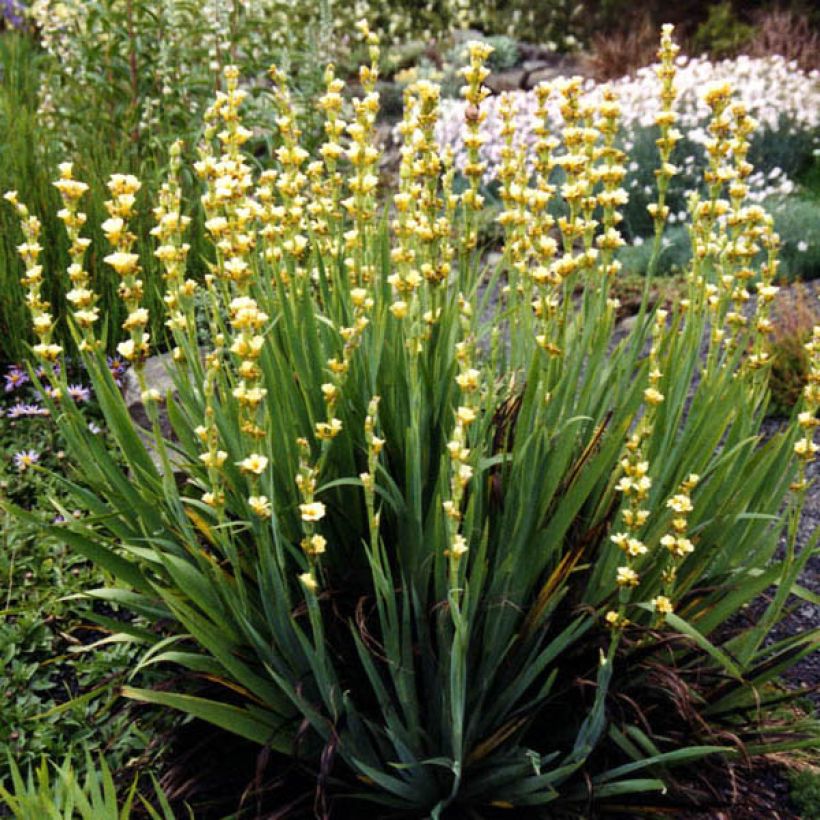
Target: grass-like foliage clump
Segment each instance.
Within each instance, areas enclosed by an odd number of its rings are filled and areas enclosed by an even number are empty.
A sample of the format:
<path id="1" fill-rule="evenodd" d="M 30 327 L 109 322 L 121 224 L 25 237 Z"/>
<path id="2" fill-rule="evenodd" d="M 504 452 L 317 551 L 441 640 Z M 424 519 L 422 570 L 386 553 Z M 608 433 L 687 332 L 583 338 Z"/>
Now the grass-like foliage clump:
<path id="1" fill-rule="evenodd" d="M 185 278 L 189 203 L 180 193 L 180 146 L 171 151 L 171 172 L 154 205 L 153 252 L 163 265 L 174 394 L 162 395 L 143 375 L 152 343 L 137 248 L 146 243 L 130 226 L 141 183 L 131 175 L 112 176 L 101 253 L 118 276 L 127 314 L 118 353 L 132 364 L 153 431 L 151 450 L 135 428 L 105 362 L 94 283 L 86 271 L 85 186 L 66 163 L 57 182 L 72 253 L 67 298 L 74 332 L 118 455 L 103 447 L 54 374 L 48 403 L 81 467 L 68 489 L 88 515 L 45 529 L 105 569 L 117 582 L 92 593 L 136 612 L 156 628 L 131 630 L 146 648 L 140 667 L 170 667 L 176 686 L 125 688 L 128 697 L 183 710 L 301 762 L 316 774 L 317 798 L 359 799 L 414 816 L 529 806 L 585 812 L 591 803 L 629 805 L 674 786 L 673 767 L 817 743 L 816 724 L 795 710 L 785 720 L 778 675 L 817 646 L 816 631 L 766 643 L 812 550 L 794 549 L 820 399 L 820 328 L 808 343 L 812 371 L 792 426 L 763 442 L 759 431 L 766 411 L 778 238 L 764 209 L 746 201 L 752 119 L 724 82 L 704 89 L 710 116 L 705 193 L 689 201 L 688 294 L 669 310 L 641 310 L 629 334 L 615 338 L 617 305 L 608 292 L 618 273 L 626 156 L 617 146 L 620 110 L 614 91 L 589 106 L 578 79 L 538 88 L 539 119 L 532 161 L 515 146 L 511 111 L 506 112 L 501 186 L 504 258 L 488 271 L 477 248 L 485 165 L 481 158 L 486 44 L 474 44 L 464 75 L 466 162 L 459 194 L 453 157 L 435 143 L 440 89 L 421 80 L 406 91 L 399 192 L 381 201 L 375 132 L 379 39 L 361 22 L 369 57 L 350 119 L 345 121 L 340 84 L 329 67 L 321 107 L 326 138 L 315 158 L 304 149 L 282 74 L 272 70 L 280 144 L 274 165 L 258 174 L 242 149 L 248 141 L 238 69 L 227 67 L 194 165 L 215 260 L 203 284 Z M 656 261 L 670 209 L 664 199 L 675 169 L 675 46 L 668 26 L 661 41 L 657 198 L 650 206 Z M 21 248 L 39 359 L 46 368 L 63 356 L 41 285 L 59 272 L 41 268 L 38 219 L 11 193 L 25 233 Z M 777 590 L 754 623 L 743 628 L 733 615 L 773 585 Z M 210 344 L 198 347 L 195 309 L 203 291 L 210 316 Z M 565 124 L 556 135 L 545 126 L 551 98 L 558 98 Z"/>

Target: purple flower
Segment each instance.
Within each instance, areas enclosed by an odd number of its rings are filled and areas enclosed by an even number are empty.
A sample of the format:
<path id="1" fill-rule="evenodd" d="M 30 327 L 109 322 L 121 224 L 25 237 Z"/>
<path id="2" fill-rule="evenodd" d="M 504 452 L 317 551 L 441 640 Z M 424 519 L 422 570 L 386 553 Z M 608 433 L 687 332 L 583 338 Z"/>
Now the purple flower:
<path id="1" fill-rule="evenodd" d="M 14 391 L 21 387 L 29 381 L 29 376 L 22 368 L 16 365 L 12 365 L 4 376 L 5 382 L 5 392 L 9 393 Z"/>
<path id="2" fill-rule="evenodd" d="M 24 23 L 24 15 L 25 9 L 19 0 L 0 0 L 0 21 L 5 22 L 10 28 L 21 28 Z"/>
<path id="3" fill-rule="evenodd" d="M 122 379 L 128 367 L 128 362 L 118 356 L 113 357 L 109 356 L 107 359 L 109 369 L 117 386 L 122 387 Z"/>
<path id="4" fill-rule="evenodd" d="M 38 379 L 42 380 L 46 375 L 46 369 L 41 365 L 36 369 L 35 374 Z M 52 366 L 52 372 L 54 376 L 59 376 L 61 371 L 61 367 L 59 363 L 54 363 Z"/>
<path id="5" fill-rule="evenodd" d="M 36 404 L 27 404 L 22 402 L 18 402 L 9 408 L 6 416 L 11 419 L 15 419 L 23 417 L 48 416 L 50 411 Z"/>
<path id="6" fill-rule="evenodd" d="M 90 389 L 80 384 L 72 384 L 67 387 L 67 394 L 76 402 L 86 402 L 90 400 Z"/>
<path id="7" fill-rule="evenodd" d="M 14 463 L 20 473 L 24 472 L 38 462 L 40 457 L 39 453 L 36 450 L 20 451 L 14 455 Z"/>

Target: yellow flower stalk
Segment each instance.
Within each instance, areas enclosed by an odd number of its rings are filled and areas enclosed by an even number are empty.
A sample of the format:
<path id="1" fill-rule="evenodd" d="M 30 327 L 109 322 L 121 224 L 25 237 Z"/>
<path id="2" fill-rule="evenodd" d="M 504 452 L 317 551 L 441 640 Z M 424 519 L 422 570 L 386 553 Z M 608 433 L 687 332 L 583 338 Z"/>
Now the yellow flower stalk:
<path id="1" fill-rule="evenodd" d="M 284 75 L 273 65 L 268 71 L 274 83 L 274 99 L 278 114 L 276 122 L 283 144 L 275 151 L 280 168 L 275 181 L 275 187 L 279 195 L 279 206 L 277 214 L 281 216 L 281 238 L 279 244 L 284 262 L 286 278 L 290 277 L 290 266 L 298 282 L 302 280 L 306 272 L 304 261 L 308 247 L 308 240 L 303 231 L 305 212 L 307 201 L 305 194 L 308 178 L 302 167 L 308 158 L 308 153 L 299 145 L 300 133 Z"/>
<path id="2" fill-rule="evenodd" d="M 126 307 L 128 314 L 122 326 L 130 337 L 117 346 L 117 352 L 133 365 L 139 379 L 141 392 L 146 392 L 142 369 L 149 352 L 149 335 L 146 331 L 149 317 L 147 309 L 141 306 L 144 293 L 143 282 L 139 276 L 141 271 L 139 255 L 132 250 L 137 238 L 129 229 L 128 224 L 133 217 L 136 196 L 142 185 L 134 175 L 113 174 L 107 184 L 111 198 L 104 203 L 109 216 L 101 226 L 107 240 L 114 250 L 103 259 L 120 277 L 118 292 Z"/>
<path id="3" fill-rule="evenodd" d="M 690 495 L 700 482 L 700 476 L 692 473 L 679 486 L 677 492 L 666 501 L 666 506 L 673 514 L 670 531 L 660 538 L 660 545 L 666 550 L 667 554 L 662 575 L 664 594 L 656 598 L 651 602 L 657 614 L 661 617 L 674 611 L 674 591 L 678 567 L 683 560 L 694 551 L 694 543 L 687 537 L 688 517 L 694 508 Z"/>
<path id="4" fill-rule="evenodd" d="M 467 44 L 470 65 L 459 70 L 466 84 L 462 89 L 462 96 L 466 99 L 464 144 L 467 152 L 467 160 L 462 170 L 470 185 L 461 197 L 464 216 L 461 249 L 462 254 L 472 251 L 476 247 L 477 237 L 476 217 L 483 207 L 484 198 L 479 192 L 482 178 L 486 170 L 486 164 L 481 158 L 481 148 L 487 139 L 481 132 L 481 125 L 486 118 L 486 112 L 481 110 L 481 104 L 489 94 L 489 90 L 483 83 L 490 73 L 485 64 L 493 50 L 486 42 L 472 41 Z"/>
<path id="5" fill-rule="evenodd" d="M 603 138 L 603 145 L 596 154 L 602 162 L 596 169 L 595 175 L 602 185 L 602 190 L 596 194 L 596 203 L 602 211 L 601 222 L 601 232 L 596 239 L 596 243 L 601 253 L 599 268 L 606 280 L 602 289 L 604 299 L 608 289 L 609 281 L 617 275 L 620 270 L 620 263 L 614 259 L 615 252 L 625 243 L 617 226 L 623 220 L 620 210 L 628 201 L 628 195 L 622 186 L 626 171 L 624 164 L 626 154 L 615 146 L 620 123 L 621 109 L 614 91 L 608 88 L 603 91 L 602 100 L 598 110 L 599 118 L 597 127 Z"/>
<path id="6" fill-rule="evenodd" d="M 324 76 L 325 93 L 319 100 L 317 105 L 324 115 L 323 129 L 326 138 L 319 151 L 324 163 L 324 181 L 320 202 L 322 207 L 321 216 L 317 216 L 321 226 L 316 228 L 319 236 L 326 235 L 332 239 L 338 233 L 343 215 L 340 206 L 342 194 L 343 178 L 338 168 L 339 160 L 343 158 L 345 152 L 342 143 L 347 124 L 341 115 L 344 102 L 342 95 L 345 83 L 335 76 L 335 67 L 331 64 L 326 67 Z M 331 252 L 335 249 L 330 240 L 323 248 Z"/>
<path id="7" fill-rule="evenodd" d="M 654 222 L 655 234 L 655 248 L 652 256 L 657 256 L 661 235 L 669 214 L 669 208 L 666 204 L 666 196 L 671 178 L 678 173 L 678 168 L 670 161 L 677 142 L 683 137 L 675 126 L 678 117 L 673 107 L 678 93 L 674 83 L 676 74 L 675 59 L 680 49 L 672 38 L 674 26 L 667 24 L 662 27 L 661 43 L 657 55 L 659 62 L 656 72 L 661 82 L 661 109 L 654 119 L 660 131 L 660 135 L 656 142 L 660 157 L 660 166 L 655 172 L 657 181 L 658 201 L 648 206 L 648 211 Z"/>
<path id="8" fill-rule="evenodd" d="M 42 298 L 43 269 L 38 260 L 43 249 L 39 241 L 42 226 L 40 220 L 30 212 L 26 205 L 20 202 L 16 191 L 10 191 L 4 194 L 4 199 L 14 207 L 19 217 L 24 240 L 17 248 L 18 253 L 23 261 L 25 268 L 22 284 L 27 288 L 26 300 L 32 319 L 34 330 L 38 340 L 32 349 L 36 357 L 44 364 L 49 365 L 46 369 L 47 374 L 53 373 L 53 366 L 61 357 L 63 350 L 61 346 L 53 342 L 54 319 L 50 311 L 50 304 Z"/>
<path id="9" fill-rule="evenodd" d="M 86 214 L 79 210 L 79 202 L 89 188 L 86 184 L 73 178 L 73 163 L 63 163 L 59 166 L 60 178 L 53 183 L 60 193 L 64 207 L 58 212 L 58 216 L 64 223 L 69 240 L 69 261 L 68 274 L 71 286 L 65 297 L 74 309 L 72 315 L 83 337 L 81 345 L 84 349 L 94 345 L 93 325 L 99 319 L 98 296 L 91 287 L 90 276 L 84 265 L 85 254 L 91 244 L 91 240 L 79 234 L 87 219 Z"/>
<path id="10" fill-rule="evenodd" d="M 820 447 L 815 441 L 815 432 L 820 423 L 817 416 L 820 411 L 820 325 L 814 325 L 811 341 L 806 343 L 805 348 L 809 356 L 809 371 L 806 384 L 803 390 L 802 401 L 798 421 L 800 436 L 794 446 L 794 452 L 798 462 L 798 476 L 791 488 L 803 495 L 808 486 L 807 475 L 807 467 L 815 459 Z"/>
<path id="11" fill-rule="evenodd" d="M 153 254 L 161 262 L 166 288 L 164 300 L 168 316 L 165 324 L 172 332 L 177 344 L 173 351 L 174 359 L 181 364 L 186 358 L 184 347 L 192 351 L 196 344 L 196 327 L 194 313 L 194 299 L 198 286 L 193 279 L 185 278 L 187 257 L 191 246 L 183 240 L 184 233 L 190 224 L 192 218 L 182 214 L 182 195 L 179 177 L 180 173 L 182 145 L 181 141 L 176 141 L 169 150 L 169 177 L 160 189 L 158 197 L 159 201 L 153 212 L 156 223 L 150 232 L 159 243 Z"/>
<path id="12" fill-rule="evenodd" d="M 379 37 L 371 31 L 366 21 L 361 20 L 355 26 L 369 50 L 370 65 L 361 66 L 359 78 L 365 96 L 353 100 L 354 120 L 346 129 L 351 141 L 346 153 L 353 172 L 348 181 L 350 196 L 341 202 L 353 222 L 353 228 L 346 237 L 346 247 L 353 249 L 353 255 L 345 259 L 351 284 L 360 287 L 372 281 L 374 270 L 369 256 L 374 253 L 372 237 L 373 227 L 376 211 L 376 194 L 378 186 L 378 165 L 380 153 L 373 143 L 376 118 L 379 110 L 379 95 L 375 88 L 378 79 Z"/>

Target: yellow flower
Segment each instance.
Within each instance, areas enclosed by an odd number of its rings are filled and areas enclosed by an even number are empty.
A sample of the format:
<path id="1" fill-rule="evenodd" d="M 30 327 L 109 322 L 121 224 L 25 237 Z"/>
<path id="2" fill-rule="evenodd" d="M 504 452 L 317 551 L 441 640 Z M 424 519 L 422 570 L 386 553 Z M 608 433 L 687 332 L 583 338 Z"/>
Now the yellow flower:
<path id="1" fill-rule="evenodd" d="M 480 374 L 478 370 L 471 368 L 459 374 L 456 378 L 457 385 L 466 391 L 472 391 L 478 389 Z"/>
<path id="2" fill-rule="evenodd" d="M 202 453 L 199 457 L 200 459 L 206 467 L 221 467 L 227 459 L 227 452 L 220 450 L 213 453 L 209 452 Z"/>
<path id="3" fill-rule="evenodd" d="M 118 251 L 108 255 L 104 259 L 121 277 L 135 273 L 138 267 L 139 261 L 139 257 L 137 254 Z"/>
<path id="4" fill-rule="evenodd" d="M 320 520 L 325 516 L 326 510 L 325 505 L 321 502 L 300 503 L 299 508 L 302 520 L 306 522 L 316 522 Z"/>
<path id="5" fill-rule="evenodd" d="M 617 628 L 622 628 L 628 625 L 630 621 L 614 610 L 609 610 L 605 616 L 605 620 L 608 626 L 614 629 Z"/>
<path id="6" fill-rule="evenodd" d="M 693 508 L 692 503 L 688 495 L 682 494 L 677 494 L 669 499 L 666 504 L 667 507 L 678 513 L 686 513 L 691 512 Z"/>
<path id="7" fill-rule="evenodd" d="M 117 344 L 117 352 L 124 358 L 129 361 L 133 360 L 135 357 L 135 345 L 134 340 L 130 339 Z"/>
<path id="8" fill-rule="evenodd" d="M 475 421 L 476 417 L 476 413 L 472 408 L 465 406 L 460 406 L 457 410 L 457 420 L 466 426 Z"/>
<path id="9" fill-rule="evenodd" d="M 318 584 L 315 578 L 311 572 L 306 572 L 299 575 L 299 580 L 306 590 L 312 593 L 316 591 L 318 587 Z"/>
<path id="10" fill-rule="evenodd" d="M 396 319 L 402 319 L 406 317 L 408 310 L 408 304 L 403 300 L 398 300 L 390 306 L 390 311 Z"/>
<path id="11" fill-rule="evenodd" d="M 616 581 L 619 586 L 623 586 L 636 587 L 639 583 L 639 576 L 632 568 L 625 566 L 620 566 L 617 570 L 617 576 Z"/>
<path id="12" fill-rule="evenodd" d="M 320 422 L 316 424 L 316 433 L 317 437 L 323 440 L 329 440 L 334 438 L 342 431 L 342 423 L 338 418 L 334 418 L 329 422 Z"/>
<path id="13" fill-rule="evenodd" d="M 668 597 L 660 595 L 651 600 L 651 603 L 655 611 L 661 614 L 673 613 L 673 606 Z"/>
<path id="14" fill-rule="evenodd" d="M 653 405 L 657 405 L 663 402 L 664 398 L 663 394 L 653 387 L 649 387 L 644 392 L 644 397 L 647 403 Z"/>
<path id="15" fill-rule="evenodd" d="M 149 311 L 145 308 L 137 308 L 131 312 L 123 323 L 122 328 L 127 331 L 142 328 L 148 323 L 149 317 Z"/>
<path id="16" fill-rule="evenodd" d="M 271 505 L 269 500 L 266 496 L 262 495 L 260 496 L 250 496 L 248 499 L 248 504 L 256 515 L 262 518 L 267 518 L 271 516 Z"/>
<path id="17" fill-rule="evenodd" d="M 119 217 L 110 217 L 101 224 L 101 229 L 110 243 L 115 244 L 119 241 L 125 226 L 123 219 Z"/>
<path id="18" fill-rule="evenodd" d="M 302 547 L 306 554 L 311 555 L 318 555 L 323 554 L 326 550 L 327 541 L 321 534 L 314 534 L 309 537 L 303 539 L 301 543 Z"/>
<path id="19" fill-rule="evenodd" d="M 811 460 L 818 451 L 818 446 L 814 442 L 807 438 L 804 438 L 795 443 L 794 448 L 794 453 L 800 458 Z"/>
<path id="20" fill-rule="evenodd" d="M 257 475 L 261 475 L 265 470 L 268 464 L 268 458 L 260 454 L 252 453 L 244 459 L 236 463 L 243 472 L 250 473 Z"/>
<path id="21" fill-rule="evenodd" d="M 469 548 L 465 539 L 459 532 L 453 537 L 453 543 L 448 553 L 456 560 L 459 560 L 463 555 L 467 553 Z"/>

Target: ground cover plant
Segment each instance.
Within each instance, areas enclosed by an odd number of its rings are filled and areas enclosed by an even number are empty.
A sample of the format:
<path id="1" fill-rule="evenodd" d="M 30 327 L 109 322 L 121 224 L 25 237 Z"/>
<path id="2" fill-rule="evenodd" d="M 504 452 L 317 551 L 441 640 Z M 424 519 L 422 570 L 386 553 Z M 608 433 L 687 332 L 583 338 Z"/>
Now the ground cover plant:
<path id="1" fill-rule="evenodd" d="M 118 771 L 133 770 L 150 745 L 159 748 L 154 739 L 159 725 L 136 719 L 118 697 L 118 689 L 138 657 L 134 647 L 110 638 L 117 617 L 116 608 L 96 612 L 92 602 L 81 595 L 86 590 L 105 583 L 103 573 L 61 540 L 41 534 L 39 527 L 15 519 L 0 511 L 0 659 L 0 690 L 3 694 L 3 707 L 0 711 L 0 758 L 4 772 L 9 759 L 24 771 L 46 758 L 65 763 L 79 777 L 85 777 L 86 752 L 102 753 Z M 22 365 L 7 368 L 0 397 L 0 492 L 3 498 L 26 508 L 40 523 L 53 523 L 87 513 L 69 500 L 48 472 L 66 473 L 68 457 L 65 442 Z M 74 362 L 65 362 L 68 401 L 76 402 L 93 434 L 104 440 L 102 420 L 91 390 Z M 124 363 L 111 362 L 114 379 L 122 378 Z"/>
<path id="2" fill-rule="evenodd" d="M 615 88 L 587 100 L 580 79 L 538 86 L 532 157 L 518 146 L 510 97 L 501 103 L 501 262 L 487 270 L 476 242 L 483 206 L 487 44 L 472 44 L 464 77 L 462 186 L 456 190 L 457 158 L 436 141 L 441 89 L 421 80 L 405 93 L 399 190 L 382 204 L 377 173 L 378 38 L 363 21 L 357 27 L 369 54 L 350 117 L 343 110 L 342 84 L 329 66 L 320 103 L 326 137 L 315 156 L 302 147 L 296 113 L 282 72 L 272 69 L 278 147 L 272 167 L 258 172 L 245 148 L 254 136 L 241 117 L 247 97 L 236 66 L 227 66 L 193 165 L 203 191 L 198 203 L 184 194 L 182 146 L 170 147 L 168 178 L 150 202 L 155 223 L 146 236 L 135 218 L 144 190 L 134 174 L 112 175 L 96 254 L 117 274 L 125 318 L 116 352 L 134 368 L 148 419 L 151 447 L 133 424 L 106 359 L 100 298 L 88 269 L 87 186 L 69 161 L 55 181 L 68 242 L 67 320 L 114 445 L 106 447 L 70 396 L 54 319 L 42 285 L 62 273 L 42 265 L 41 224 L 17 191 L 5 197 L 21 224 L 20 251 L 41 372 L 26 372 L 83 469 L 56 481 L 89 514 L 49 525 L 10 502 L 4 507 L 99 566 L 110 580 L 89 594 L 137 613 L 151 628 L 121 628 L 144 651 L 125 696 L 202 718 L 303 764 L 315 777 L 317 811 L 369 810 L 439 817 L 507 809 L 582 814 L 603 808 L 682 807 L 700 798 L 678 786 L 678 769 L 818 744 L 817 724 L 777 682 L 779 674 L 817 648 L 817 629 L 768 643 L 814 545 L 796 552 L 797 523 L 806 497 L 820 394 L 820 327 L 808 339 L 809 377 L 789 428 L 762 442 L 779 241 L 771 218 L 750 194 L 752 117 L 726 81 L 705 87 L 707 165 L 684 218 L 694 252 L 687 266 L 687 293 L 669 308 L 641 306 L 631 332 L 617 341 L 611 283 L 618 275 L 629 158 L 618 145 L 622 113 Z M 676 48 L 668 26 L 661 40 L 656 189 L 649 210 L 652 272 L 663 246 L 677 141 Z M 164 395 L 145 380 L 145 360 L 156 346 L 142 273 L 149 246 L 162 268 L 174 390 Z M 201 206 L 212 259 L 201 285 L 186 276 L 191 212 Z M 757 622 L 734 627 L 731 616 L 772 585 L 777 589 Z M 166 686 L 150 688 L 144 669 L 168 669 Z M 202 348 L 196 304 L 206 305 L 210 331 Z M 561 127 L 551 128 L 553 99 L 561 110 Z"/>

